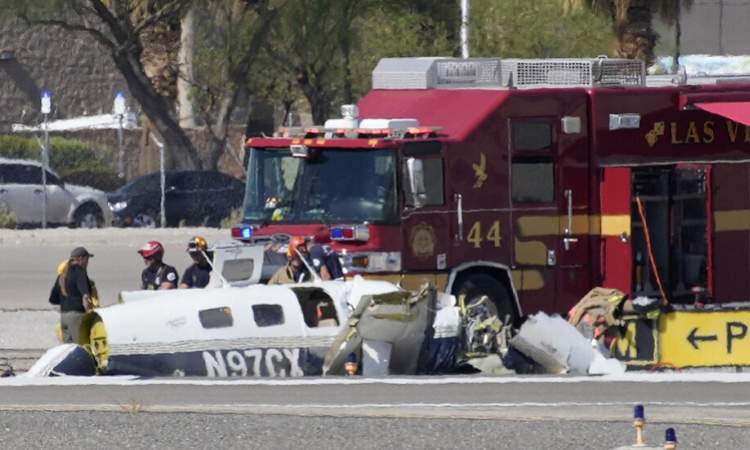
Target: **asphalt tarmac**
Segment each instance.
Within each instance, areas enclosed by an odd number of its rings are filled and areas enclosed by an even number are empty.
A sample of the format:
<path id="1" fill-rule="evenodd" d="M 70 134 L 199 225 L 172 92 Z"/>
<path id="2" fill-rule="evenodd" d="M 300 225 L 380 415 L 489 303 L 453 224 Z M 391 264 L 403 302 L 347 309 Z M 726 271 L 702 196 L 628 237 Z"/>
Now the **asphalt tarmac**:
<path id="1" fill-rule="evenodd" d="M 396 379 L 364 383 L 332 379 L 267 383 L 258 381 L 154 380 L 138 381 L 95 378 L 84 382 L 109 383 L 102 385 L 81 385 L 79 380 L 51 380 L 59 385 L 30 385 L 22 378 L 0 379 L 0 440 L 5 448 L 48 448 L 55 447 L 94 448 L 187 448 L 217 446 L 224 448 L 409 448 L 608 449 L 633 443 L 632 408 L 635 403 L 645 403 L 648 422 L 645 436 L 652 445 L 662 441 L 664 427 L 677 427 L 680 448 L 750 448 L 750 376 L 738 382 L 718 382 L 708 373 L 702 381 L 606 382 L 600 379 L 572 379 L 563 377 L 499 378 L 458 377 L 455 382 L 437 378 L 414 378 L 399 385 Z M 76 245 L 84 245 L 97 256 L 91 261 L 91 276 L 98 282 L 104 305 L 116 302 L 116 292 L 137 287 L 142 263 L 135 250 L 146 240 L 159 239 L 167 246 L 167 260 L 181 272 L 190 262 L 184 251 L 185 242 L 194 234 L 202 234 L 211 241 L 228 238 L 228 230 L 61 230 L 0 232 L 0 357 L 12 352 L 41 351 L 55 344 L 52 328 L 58 316 L 46 303 L 56 266 Z M 659 374 L 644 374 L 655 379 Z"/>
<path id="2" fill-rule="evenodd" d="M 750 440 L 750 397 L 745 383 L 715 382 L 610 382 L 553 377 L 518 378 L 430 377 L 365 381 L 349 379 L 307 379 L 303 381 L 222 380 L 220 385 L 208 384 L 203 380 L 149 380 L 130 382 L 115 378 L 107 385 L 23 386 L 24 380 L 0 380 L 0 415 L 4 444 L 35 448 L 47 447 L 60 442 L 56 436 L 64 434 L 66 447 L 92 448 L 104 444 L 126 448 L 174 448 L 220 446 L 230 448 L 384 448 L 535 448 L 594 449 L 611 448 L 633 444 L 632 404 L 642 401 L 646 406 L 646 440 L 653 444 L 661 443 L 665 427 L 676 428 L 681 448 L 746 448 Z"/>
<path id="3" fill-rule="evenodd" d="M 0 230 L 0 311 L 19 309 L 32 310 L 49 309 L 48 299 L 50 290 L 55 278 L 58 264 L 68 258 L 72 248 L 83 246 L 96 256 L 89 261 L 89 275 L 96 282 L 103 306 L 116 303 L 118 292 L 125 290 L 140 289 L 140 274 L 144 267 L 143 259 L 136 252 L 148 240 L 158 240 L 165 246 L 165 262 L 176 267 L 180 275 L 192 261 L 185 250 L 189 239 L 195 235 L 203 235 L 211 245 L 219 241 L 231 241 L 230 230 L 202 228 L 150 229 L 127 229 L 109 228 L 93 230 L 81 230 L 60 228 L 45 230 Z"/>

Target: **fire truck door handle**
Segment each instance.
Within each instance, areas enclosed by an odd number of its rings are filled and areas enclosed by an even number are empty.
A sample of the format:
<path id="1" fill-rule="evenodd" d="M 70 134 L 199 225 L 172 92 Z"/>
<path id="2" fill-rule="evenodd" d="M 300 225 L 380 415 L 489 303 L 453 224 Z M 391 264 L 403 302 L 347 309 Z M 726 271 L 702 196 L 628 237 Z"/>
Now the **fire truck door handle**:
<path id="1" fill-rule="evenodd" d="M 566 251 L 571 249 L 570 248 L 572 243 L 576 243 L 578 242 L 578 238 L 564 237 L 563 239 L 564 247 Z"/>
<path id="2" fill-rule="evenodd" d="M 564 190 L 564 195 L 567 200 L 567 226 L 564 230 L 565 237 L 572 235 L 572 207 L 573 195 L 571 189 Z"/>
<path id="3" fill-rule="evenodd" d="M 463 218 L 462 199 L 462 195 L 459 193 L 454 194 L 454 198 L 457 204 L 457 232 L 455 238 L 458 242 L 463 241 Z"/>

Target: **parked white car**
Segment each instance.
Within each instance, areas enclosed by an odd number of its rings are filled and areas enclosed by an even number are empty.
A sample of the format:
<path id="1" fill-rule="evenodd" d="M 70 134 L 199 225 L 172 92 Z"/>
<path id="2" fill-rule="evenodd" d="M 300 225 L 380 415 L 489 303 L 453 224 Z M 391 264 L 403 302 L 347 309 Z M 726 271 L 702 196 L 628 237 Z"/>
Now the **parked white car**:
<path id="1" fill-rule="evenodd" d="M 111 226 L 112 215 L 104 192 L 93 188 L 64 183 L 58 175 L 51 170 L 47 170 L 47 212 L 46 216 L 48 224 L 59 225 L 69 225 L 86 228 Z M 33 226 L 42 223 L 43 200 L 42 167 L 39 162 L 19 159 L 0 158 L 0 204 L 15 214 L 17 224 L 24 226 Z"/>

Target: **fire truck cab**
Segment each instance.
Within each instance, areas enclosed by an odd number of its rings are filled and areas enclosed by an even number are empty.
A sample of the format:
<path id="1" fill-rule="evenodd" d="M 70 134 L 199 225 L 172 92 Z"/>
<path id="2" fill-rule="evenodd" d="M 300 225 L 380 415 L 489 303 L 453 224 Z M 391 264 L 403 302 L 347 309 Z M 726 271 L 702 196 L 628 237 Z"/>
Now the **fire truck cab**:
<path id="1" fill-rule="evenodd" d="M 601 58 L 554 60 L 416 58 L 381 59 L 373 74 L 373 89 L 354 107 L 345 107 L 343 118 L 329 121 L 322 127 L 281 130 L 277 137 L 248 139 L 249 155 L 243 229 L 235 236 L 307 235 L 341 253 L 347 271 L 396 282 L 409 289 L 429 280 L 448 293 L 463 294 L 469 303 L 489 295 L 500 317 L 518 318 L 541 310 L 564 313 L 594 286 L 615 287 L 632 296 L 666 297 L 672 302 L 693 302 L 697 294 L 721 302 L 750 299 L 750 276 L 750 81 L 730 78 L 690 80 L 683 77 L 648 78 L 640 61 Z"/>

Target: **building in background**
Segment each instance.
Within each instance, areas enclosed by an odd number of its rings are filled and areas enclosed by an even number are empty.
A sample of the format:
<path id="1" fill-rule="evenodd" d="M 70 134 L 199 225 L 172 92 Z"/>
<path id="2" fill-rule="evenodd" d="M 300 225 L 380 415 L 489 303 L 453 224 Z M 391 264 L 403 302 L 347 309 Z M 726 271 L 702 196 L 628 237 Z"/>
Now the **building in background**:
<path id="1" fill-rule="evenodd" d="M 750 55 L 750 39 L 748 39 L 748 23 L 750 23 L 750 0 L 694 0 L 692 7 L 688 10 L 683 9 L 680 18 L 682 32 L 681 39 L 681 54 L 744 55 Z M 661 56 L 673 54 L 675 49 L 674 27 L 669 27 L 663 24 L 657 24 L 657 29 L 660 35 L 660 39 L 657 49 L 657 54 Z"/>

